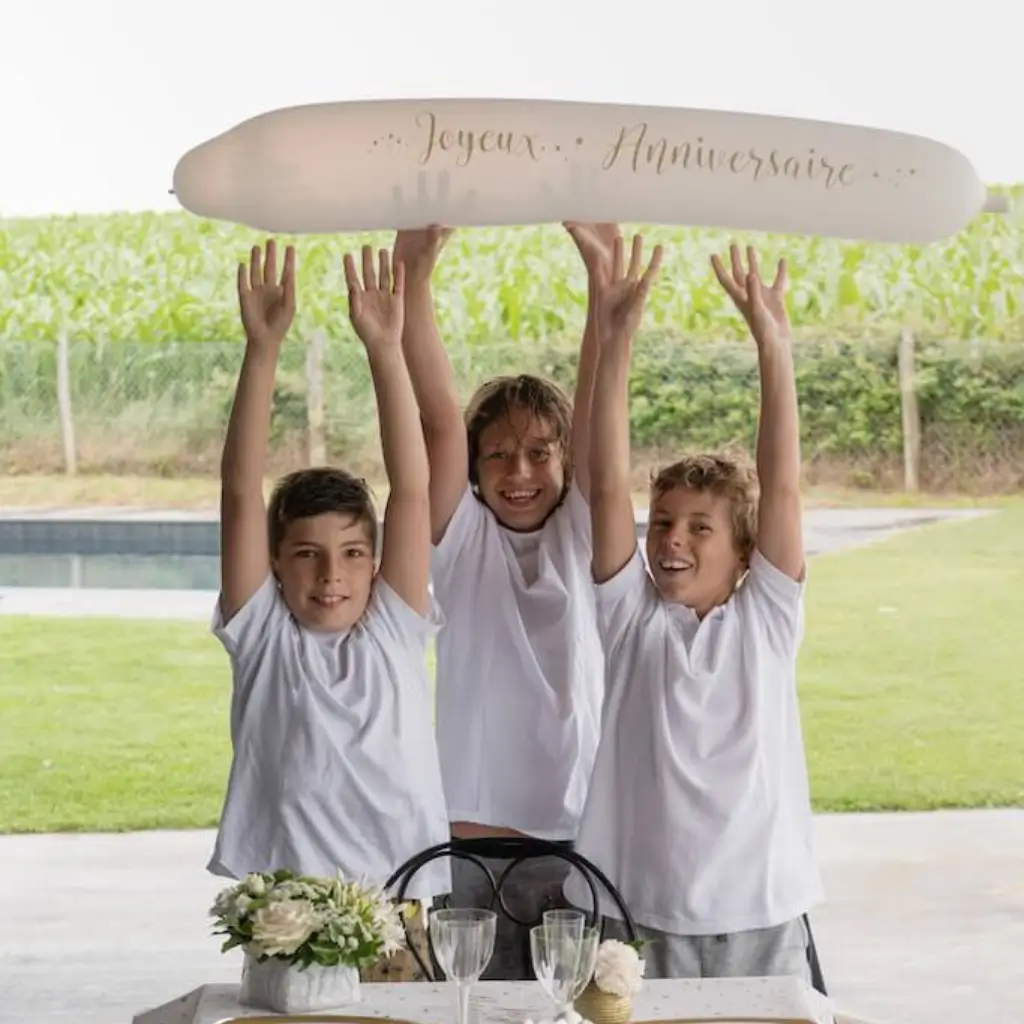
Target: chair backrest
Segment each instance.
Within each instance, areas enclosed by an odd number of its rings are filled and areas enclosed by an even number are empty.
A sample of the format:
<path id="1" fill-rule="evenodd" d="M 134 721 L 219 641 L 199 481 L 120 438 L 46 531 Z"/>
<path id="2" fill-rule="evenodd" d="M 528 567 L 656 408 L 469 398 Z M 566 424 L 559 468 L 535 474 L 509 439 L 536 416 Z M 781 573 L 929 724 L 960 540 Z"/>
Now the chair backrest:
<path id="1" fill-rule="evenodd" d="M 504 898 L 504 888 L 508 879 L 520 865 L 540 857 L 558 858 L 577 870 L 590 891 L 590 910 L 583 909 L 590 927 L 603 928 L 600 894 L 602 889 L 615 905 L 631 941 L 636 939 L 635 925 L 621 895 L 604 873 L 590 861 L 567 845 L 528 837 L 488 837 L 476 839 L 456 839 L 429 848 L 414 856 L 396 870 L 385 885 L 385 889 L 397 900 L 402 901 L 413 878 L 425 865 L 442 858 L 457 859 L 471 862 L 483 875 L 492 894 L 490 907 L 524 930 L 540 924 L 540 920 L 523 920 L 514 914 Z M 410 941 L 409 948 L 425 977 L 437 979 L 439 972 L 423 962 L 421 955 Z M 485 862 L 484 858 L 510 861 L 497 879 Z M 433 945 L 428 932 L 428 940 L 433 955 Z"/>

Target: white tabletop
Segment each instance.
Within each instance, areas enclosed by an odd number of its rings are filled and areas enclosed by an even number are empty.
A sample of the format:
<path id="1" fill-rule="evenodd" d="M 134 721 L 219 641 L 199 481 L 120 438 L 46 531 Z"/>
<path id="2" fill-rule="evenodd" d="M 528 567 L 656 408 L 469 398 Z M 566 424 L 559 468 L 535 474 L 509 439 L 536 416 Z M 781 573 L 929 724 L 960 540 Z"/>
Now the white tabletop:
<path id="1" fill-rule="evenodd" d="M 808 1021 L 817 1024 L 854 1024 L 856 1019 L 834 1012 L 829 1000 L 796 978 L 743 979 L 673 980 L 648 980 L 633 1001 L 635 1021 L 680 1021 L 712 1018 L 724 1022 L 745 1018 L 786 1021 Z M 453 1024 L 455 1006 L 453 990 L 444 983 L 363 984 L 361 1004 L 322 1012 L 397 1019 L 425 1024 Z M 265 1011 L 238 1004 L 238 984 L 207 985 L 160 1007 L 135 1015 L 134 1024 L 212 1024 L 236 1017 L 267 1015 Z M 554 1009 L 538 984 L 531 982 L 484 982 L 474 986 L 471 1015 L 474 1024 L 523 1024 L 527 1020 L 547 1020 Z"/>

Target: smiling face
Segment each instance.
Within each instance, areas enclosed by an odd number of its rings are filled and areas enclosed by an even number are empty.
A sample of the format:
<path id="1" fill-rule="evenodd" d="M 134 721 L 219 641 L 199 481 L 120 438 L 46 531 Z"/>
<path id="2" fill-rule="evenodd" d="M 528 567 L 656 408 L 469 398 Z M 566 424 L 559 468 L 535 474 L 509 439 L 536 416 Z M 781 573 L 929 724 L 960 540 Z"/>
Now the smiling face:
<path id="1" fill-rule="evenodd" d="M 329 512 L 290 521 L 285 525 L 277 554 L 273 561 L 274 572 L 280 583 L 282 595 L 291 613 L 302 626 L 316 632 L 333 632 L 347 630 L 360 619 L 369 601 L 375 567 L 373 541 L 370 528 L 365 519 L 348 513 Z"/>
<path id="2" fill-rule="evenodd" d="M 515 531 L 526 532 L 539 529 L 560 501 L 565 490 L 564 449 L 551 422 L 519 406 L 489 424 L 480 432 L 476 463 L 477 480 L 481 498 L 503 525 Z"/>
<path id="3" fill-rule="evenodd" d="M 747 566 L 735 540 L 733 509 L 729 498 L 709 491 L 676 486 L 654 494 L 650 508 L 646 550 L 653 579 L 663 597 L 668 601 L 692 608 L 700 618 L 728 600 Z"/>

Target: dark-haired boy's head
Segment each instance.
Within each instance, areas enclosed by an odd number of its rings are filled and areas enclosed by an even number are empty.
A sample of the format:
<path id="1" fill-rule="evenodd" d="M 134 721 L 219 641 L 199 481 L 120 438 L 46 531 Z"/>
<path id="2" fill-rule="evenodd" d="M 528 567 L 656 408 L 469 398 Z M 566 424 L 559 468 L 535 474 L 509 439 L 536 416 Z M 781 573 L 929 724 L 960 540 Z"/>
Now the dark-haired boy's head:
<path id="1" fill-rule="evenodd" d="M 290 473 L 276 483 L 268 508 L 268 533 L 271 563 L 290 611 L 303 626 L 316 631 L 340 631 L 355 625 L 368 605 L 374 575 L 377 534 L 377 513 L 366 482 L 340 469 L 314 468 Z"/>
<path id="2" fill-rule="evenodd" d="M 470 479 L 480 497 L 502 524 L 511 529 L 524 532 L 539 528 L 563 499 L 571 481 L 572 469 L 571 427 L 572 407 L 568 397 L 554 384 L 528 374 L 495 378 L 483 384 L 469 402 L 465 416 L 467 431 Z"/>

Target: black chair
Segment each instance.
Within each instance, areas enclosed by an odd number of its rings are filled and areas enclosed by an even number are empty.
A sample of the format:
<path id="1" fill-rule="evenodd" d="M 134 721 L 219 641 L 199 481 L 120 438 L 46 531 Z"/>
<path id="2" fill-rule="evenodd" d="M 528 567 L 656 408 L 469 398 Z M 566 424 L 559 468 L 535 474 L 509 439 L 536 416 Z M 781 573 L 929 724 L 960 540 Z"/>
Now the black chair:
<path id="1" fill-rule="evenodd" d="M 589 860 L 568 846 L 529 837 L 490 837 L 477 839 L 457 839 L 431 847 L 412 857 L 391 875 L 384 887 L 398 900 L 403 901 L 412 878 L 427 864 L 440 858 L 462 859 L 473 863 L 485 877 L 492 894 L 490 909 L 495 909 L 522 929 L 524 943 L 528 942 L 529 929 L 541 920 L 523 921 L 510 910 L 504 899 L 504 886 L 508 878 L 520 864 L 535 858 L 549 856 L 558 858 L 578 869 L 589 889 L 591 909 L 586 912 L 588 927 L 599 927 L 603 934 L 604 922 L 600 910 L 599 887 L 605 891 L 616 905 L 630 941 L 637 940 L 635 924 L 622 896 L 603 872 Z M 828 995 L 809 919 L 805 914 L 803 919 L 808 935 L 808 957 L 812 986 L 823 995 Z M 410 941 L 409 948 L 426 978 L 443 981 L 439 969 L 428 967 Z M 481 858 L 485 857 L 512 861 L 497 879 Z M 433 943 L 428 931 L 427 940 L 434 960 Z M 404 922 L 406 933 L 408 939 L 408 923 Z"/>
<path id="2" fill-rule="evenodd" d="M 603 916 L 600 910 L 599 890 L 603 889 L 615 904 L 631 942 L 636 940 L 635 924 L 621 895 L 604 873 L 585 857 L 566 845 L 528 837 L 489 837 L 477 839 L 457 839 L 431 847 L 412 857 L 395 871 L 384 886 L 397 901 L 403 901 L 412 879 L 425 865 L 442 858 L 466 860 L 474 864 L 486 879 L 492 895 L 489 907 L 513 922 L 521 931 L 524 944 L 528 944 L 529 929 L 540 924 L 542 920 L 523 920 L 510 909 L 505 900 L 504 887 L 508 879 L 521 864 L 540 857 L 558 858 L 578 870 L 589 890 L 591 908 L 586 911 L 588 926 L 603 929 Z M 443 980 L 441 973 L 435 966 L 428 967 L 410 941 L 409 948 L 425 977 L 434 980 Z M 502 859 L 511 861 L 497 879 L 482 858 Z M 434 960 L 433 944 L 428 931 L 428 943 Z M 408 922 L 404 923 L 408 938 Z"/>
<path id="3" fill-rule="evenodd" d="M 812 986 L 824 996 L 828 995 L 816 946 L 808 915 L 804 914 L 803 920 L 808 936 L 808 947 L 807 952 Z"/>

